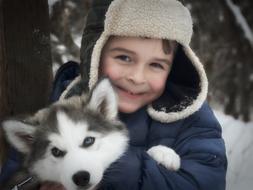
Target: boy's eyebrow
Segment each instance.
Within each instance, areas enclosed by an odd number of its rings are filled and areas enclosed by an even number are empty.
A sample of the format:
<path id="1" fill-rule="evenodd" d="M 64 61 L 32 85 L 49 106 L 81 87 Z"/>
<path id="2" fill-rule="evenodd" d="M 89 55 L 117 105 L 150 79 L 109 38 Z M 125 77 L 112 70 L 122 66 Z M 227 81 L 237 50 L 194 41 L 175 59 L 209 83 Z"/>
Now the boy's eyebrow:
<path id="1" fill-rule="evenodd" d="M 121 51 L 131 54 L 136 55 L 136 53 L 135 52 L 128 49 L 127 49 L 120 47 L 116 47 L 108 50 L 110 51 L 108 52 Z M 160 58 L 155 58 L 157 57 L 154 58 L 152 59 L 158 62 L 163 62 L 169 65 L 171 64 L 171 61 L 170 61 L 166 59 Z"/>
<path id="2" fill-rule="evenodd" d="M 131 54 L 137 54 L 135 52 L 128 49 L 127 49 L 120 47 L 114 47 L 116 48 L 109 49 L 109 52 L 117 51 L 121 51 Z"/>

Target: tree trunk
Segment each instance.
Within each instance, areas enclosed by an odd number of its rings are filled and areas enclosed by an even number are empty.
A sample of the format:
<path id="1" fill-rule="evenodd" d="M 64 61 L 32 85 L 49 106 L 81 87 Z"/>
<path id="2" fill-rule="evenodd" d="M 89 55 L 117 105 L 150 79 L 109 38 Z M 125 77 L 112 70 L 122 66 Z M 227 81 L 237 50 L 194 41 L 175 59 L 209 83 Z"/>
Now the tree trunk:
<path id="1" fill-rule="evenodd" d="M 245 58 L 243 63 L 241 63 L 240 78 L 240 99 L 240 113 L 242 117 L 243 121 L 248 122 L 250 121 L 250 116 L 251 98 L 251 81 L 250 82 L 251 68 L 252 60 L 251 55 L 252 50 L 250 44 L 245 44 L 245 45 L 242 51 L 242 56 L 246 57 Z M 247 42 L 248 41 L 244 42 L 247 43 Z"/>
<path id="2" fill-rule="evenodd" d="M 33 112 L 43 107 L 48 103 L 52 80 L 51 63 L 50 40 L 48 5 L 47 0 L 0 0 L 0 121 L 7 116 Z M 0 155 L 3 155 L 3 150 L 0 146 Z M 2 139 L 0 133 L 0 140 Z"/>
<path id="3" fill-rule="evenodd" d="M 237 84 L 236 80 L 237 76 L 237 67 L 238 66 L 234 65 L 233 66 L 230 70 L 230 75 L 229 75 L 231 79 L 230 83 L 227 83 L 227 86 L 226 91 L 228 97 L 228 101 L 225 105 L 225 107 L 224 111 L 226 114 L 234 116 L 236 118 L 238 118 L 238 112 L 236 104 L 237 92 Z"/>

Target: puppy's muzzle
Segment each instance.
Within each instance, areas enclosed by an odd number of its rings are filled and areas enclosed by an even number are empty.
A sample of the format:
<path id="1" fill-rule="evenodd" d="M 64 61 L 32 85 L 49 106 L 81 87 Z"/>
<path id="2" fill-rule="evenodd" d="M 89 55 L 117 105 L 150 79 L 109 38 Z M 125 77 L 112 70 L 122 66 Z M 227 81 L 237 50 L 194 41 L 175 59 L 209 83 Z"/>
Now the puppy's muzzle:
<path id="1" fill-rule="evenodd" d="M 90 178 L 90 174 L 86 171 L 79 171 L 73 175 L 72 179 L 75 184 L 80 187 L 85 187 L 89 184 Z"/>

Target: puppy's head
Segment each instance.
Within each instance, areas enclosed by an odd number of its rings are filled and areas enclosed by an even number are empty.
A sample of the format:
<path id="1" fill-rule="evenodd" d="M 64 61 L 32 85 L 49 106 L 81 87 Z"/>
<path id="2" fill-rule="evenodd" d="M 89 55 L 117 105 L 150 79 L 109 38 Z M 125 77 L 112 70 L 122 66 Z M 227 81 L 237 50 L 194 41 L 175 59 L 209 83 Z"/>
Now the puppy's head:
<path id="1" fill-rule="evenodd" d="M 94 187 L 100 182 L 107 167 L 121 156 L 127 147 L 128 137 L 126 128 L 117 118 L 117 98 L 111 85 L 108 79 L 103 79 L 97 84 L 88 97 L 77 97 L 61 102 L 55 104 L 38 112 L 34 116 L 23 119 L 12 119 L 6 120 L 2 123 L 7 139 L 11 145 L 26 156 L 24 165 L 29 168 L 29 171 L 38 177 L 41 181 L 53 181 L 61 183 L 68 189 L 89 189 Z"/>

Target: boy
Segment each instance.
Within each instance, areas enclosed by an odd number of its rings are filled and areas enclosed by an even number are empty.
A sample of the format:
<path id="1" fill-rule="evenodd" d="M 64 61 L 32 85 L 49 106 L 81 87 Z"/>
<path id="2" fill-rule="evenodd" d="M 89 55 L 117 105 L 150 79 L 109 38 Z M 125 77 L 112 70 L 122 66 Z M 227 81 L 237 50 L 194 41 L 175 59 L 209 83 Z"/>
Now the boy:
<path id="1" fill-rule="evenodd" d="M 81 69 L 81 76 L 72 82 L 62 94 L 60 98 L 66 98 L 75 94 L 80 94 L 88 85 L 90 90 L 101 76 L 109 77 L 117 92 L 119 99 L 120 119 L 127 125 L 130 135 L 130 146 L 125 155 L 108 169 L 101 184 L 100 189 L 137 190 L 171 189 L 182 190 L 200 189 L 207 190 L 225 190 L 226 159 L 224 143 L 221 134 L 221 128 L 205 101 L 207 93 L 207 79 L 203 67 L 189 45 L 192 34 L 192 21 L 189 11 L 179 2 L 175 0 L 120 0 L 108 1 L 94 0 L 91 11 L 88 16 L 82 42 L 81 55 L 82 60 Z M 40 189 L 60 189 L 62 187 L 46 184 Z M 56 79 L 56 92 L 59 86 Z M 105 19 L 100 15 L 106 13 Z M 54 94 L 56 98 L 59 94 Z"/>

